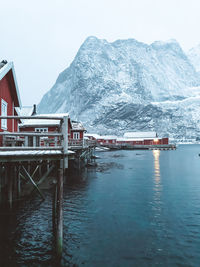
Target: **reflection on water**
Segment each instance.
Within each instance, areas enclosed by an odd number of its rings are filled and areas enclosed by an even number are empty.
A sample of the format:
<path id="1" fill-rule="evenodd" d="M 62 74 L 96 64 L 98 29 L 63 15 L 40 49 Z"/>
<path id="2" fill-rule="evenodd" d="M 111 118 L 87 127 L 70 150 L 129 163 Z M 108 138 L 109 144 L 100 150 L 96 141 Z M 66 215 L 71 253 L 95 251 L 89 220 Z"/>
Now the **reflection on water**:
<path id="1" fill-rule="evenodd" d="M 158 187 L 160 184 L 160 165 L 159 160 L 160 154 L 160 150 L 153 150 L 154 162 L 155 179 L 155 183 Z"/>
<path id="2" fill-rule="evenodd" d="M 159 163 L 160 155 L 160 150 L 153 150 L 154 162 L 154 186 L 155 196 L 155 200 L 160 201 L 160 197 L 162 189 L 161 179 L 160 172 L 160 161 Z"/>
<path id="3" fill-rule="evenodd" d="M 160 154 L 160 150 L 153 150 L 154 162 L 154 184 L 155 184 L 154 188 L 155 194 L 155 198 L 160 199 L 160 195 L 162 190 L 161 178 L 160 171 L 160 165 L 159 160 Z"/>
<path id="4" fill-rule="evenodd" d="M 160 150 L 153 150 L 154 162 L 154 193 L 155 191 L 154 199 L 159 205 L 162 189 L 161 177 L 160 172 L 160 165 L 159 161 L 160 155 Z"/>
<path id="5" fill-rule="evenodd" d="M 154 201 L 153 203 L 154 217 L 156 220 L 156 221 L 160 220 L 162 205 L 161 197 L 162 191 L 162 187 L 160 171 L 160 161 L 159 163 L 160 155 L 160 150 L 153 150 L 154 162 Z M 160 224 L 161 223 L 157 224 L 160 225 Z"/>

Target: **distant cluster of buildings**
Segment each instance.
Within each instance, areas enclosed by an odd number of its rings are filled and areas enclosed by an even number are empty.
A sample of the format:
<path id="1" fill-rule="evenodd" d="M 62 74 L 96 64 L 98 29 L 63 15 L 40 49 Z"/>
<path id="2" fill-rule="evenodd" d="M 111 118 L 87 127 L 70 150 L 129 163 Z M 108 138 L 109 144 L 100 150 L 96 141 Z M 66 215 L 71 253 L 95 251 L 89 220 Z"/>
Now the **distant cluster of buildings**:
<path id="1" fill-rule="evenodd" d="M 110 135 L 100 136 L 102 135 L 92 134 L 85 134 L 85 136 L 91 140 L 96 140 L 99 145 L 105 146 L 110 145 L 124 145 L 122 144 L 129 145 L 168 145 L 169 141 L 169 139 L 167 138 L 159 138 L 156 132 L 128 132 L 124 133 L 123 137 L 119 137 Z"/>
<path id="2" fill-rule="evenodd" d="M 41 114 L 37 116 L 53 116 L 68 116 L 68 142 L 74 144 L 78 142 L 82 142 L 85 140 L 95 141 L 99 145 L 104 146 L 109 144 L 112 145 L 121 145 L 125 144 L 134 145 L 167 145 L 169 141 L 168 138 L 159 138 L 156 132 L 126 132 L 123 137 L 112 136 L 108 135 L 103 136 L 95 134 L 88 134 L 82 123 L 72 120 L 68 114 Z M 22 107 L 13 63 L 11 62 L 2 61 L 0 64 L 0 116 L 20 116 L 29 117 L 37 114 L 36 105 L 29 107 Z M 41 132 L 39 133 L 58 132 L 59 120 L 23 119 L 18 119 L 14 118 L 9 120 L 5 119 L 0 119 L 0 132 Z M 57 137 L 44 137 L 38 140 L 31 137 L 23 138 L 14 138 L 16 137 L 9 138 L 9 136 L 3 138 L 0 135 L 0 145 L 12 146 L 13 142 L 14 144 L 29 146 L 55 146 L 59 141 Z"/>

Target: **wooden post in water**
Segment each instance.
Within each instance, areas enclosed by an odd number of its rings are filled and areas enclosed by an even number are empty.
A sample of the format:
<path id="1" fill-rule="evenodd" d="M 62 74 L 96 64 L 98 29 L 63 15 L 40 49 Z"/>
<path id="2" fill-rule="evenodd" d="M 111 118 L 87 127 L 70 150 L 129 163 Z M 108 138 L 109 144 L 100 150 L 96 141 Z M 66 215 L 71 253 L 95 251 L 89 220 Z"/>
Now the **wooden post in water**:
<path id="1" fill-rule="evenodd" d="M 0 203 L 2 200 L 2 194 L 3 180 L 3 166 L 4 165 L 0 164 Z"/>
<path id="2" fill-rule="evenodd" d="M 20 167 L 18 163 L 17 170 L 17 178 L 16 176 L 17 180 L 17 197 L 19 200 L 21 193 L 21 182 L 20 171 Z"/>
<path id="3" fill-rule="evenodd" d="M 59 258 L 61 258 L 62 254 L 63 244 L 63 209 L 62 205 L 63 199 L 63 187 L 64 165 L 64 160 L 61 160 L 57 178 L 57 201 L 56 214 L 57 218 L 56 231 L 56 253 Z"/>
<path id="4" fill-rule="evenodd" d="M 52 222 L 53 234 L 56 238 L 57 221 L 57 182 L 55 179 L 53 182 L 54 189 L 53 187 L 53 193 L 52 208 Z"/>
<path id="5" fill-rule="evenodd" d="M 67 156 L 68 150 L 68 116 L 64 116 L 63 119 L 62 127 L 63 141 L 62 143 L 64 156 L 64 164 L 63 168 L 66 169 L 68 168 L 68 154 Z"/>
<path id="6" fill-rule="evenodd" d="M 7 177 L 6 177 L 8 181 L 8 199 L 9 207 L 12 208 L 13 196 L 13 184 L 12 169 L 12 165 L 11 163 L 7 163 L 6 166 Z"/>

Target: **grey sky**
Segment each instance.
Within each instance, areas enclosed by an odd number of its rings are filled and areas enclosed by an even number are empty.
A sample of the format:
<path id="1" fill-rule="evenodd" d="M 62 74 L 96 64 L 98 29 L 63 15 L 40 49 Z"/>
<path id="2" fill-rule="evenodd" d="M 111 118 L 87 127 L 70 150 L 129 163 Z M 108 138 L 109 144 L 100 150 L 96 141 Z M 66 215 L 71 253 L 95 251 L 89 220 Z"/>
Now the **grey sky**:
<path id="1" fill-rule="evenodd" d="M 59 73 L 67 67 L 72 61 L 80 46 L 87 37 L 91 35 L 110 41 L 121 39 L 133 38 L 146 43 L 151 43 L 156 40 L 164 40 L 175 38 L 181 45 L 184 51 L 200 43 L 199 27 L 200 23 L 200 0 L 33 0 L 1 0 L 1 16 L 0 31 L 1 35 L 0 50 L 0 59 L 6 59 L 10 61 L 14 61 L 17 78 L 23 105 L 31 105 L 39 102 L 42 97 L 53 85 Z"/>

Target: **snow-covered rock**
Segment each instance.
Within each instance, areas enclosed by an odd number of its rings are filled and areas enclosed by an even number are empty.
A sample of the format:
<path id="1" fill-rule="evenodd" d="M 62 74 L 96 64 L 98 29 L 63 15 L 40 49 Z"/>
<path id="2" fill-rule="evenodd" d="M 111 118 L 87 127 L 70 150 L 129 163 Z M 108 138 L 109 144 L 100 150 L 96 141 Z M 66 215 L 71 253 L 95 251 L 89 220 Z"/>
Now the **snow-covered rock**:
<path id="1" fill-rule="evenodd" d="M 199 88 L 200 84 L 200 76 L 178 43 L 174 40 L 170 40 L 166 42 L 155 42 L 150 45 L 139 42 L 134 39 L 120 40 L 110 43 L 105 40 L 101 40 L 95 37 L 89 37 L 81 46 L 74 60 L 69 67 L 61 73 L 51 90 L 44 95 L 38 107 L 39 112 L 44 113 L 52 113 L 69 112 L 73 119 L 82 121 L 87 129 L 91 131 L 95 131 L 103 134 L 120 134 L 128 130 L 153 130 L 163 135 L 169 134 L 172 138 L 180 138 L 184 136 L 196 136 L 200 132 L 199 123 L 199 116 L 197 111 L 198 103 L 200 104 Z"/>

